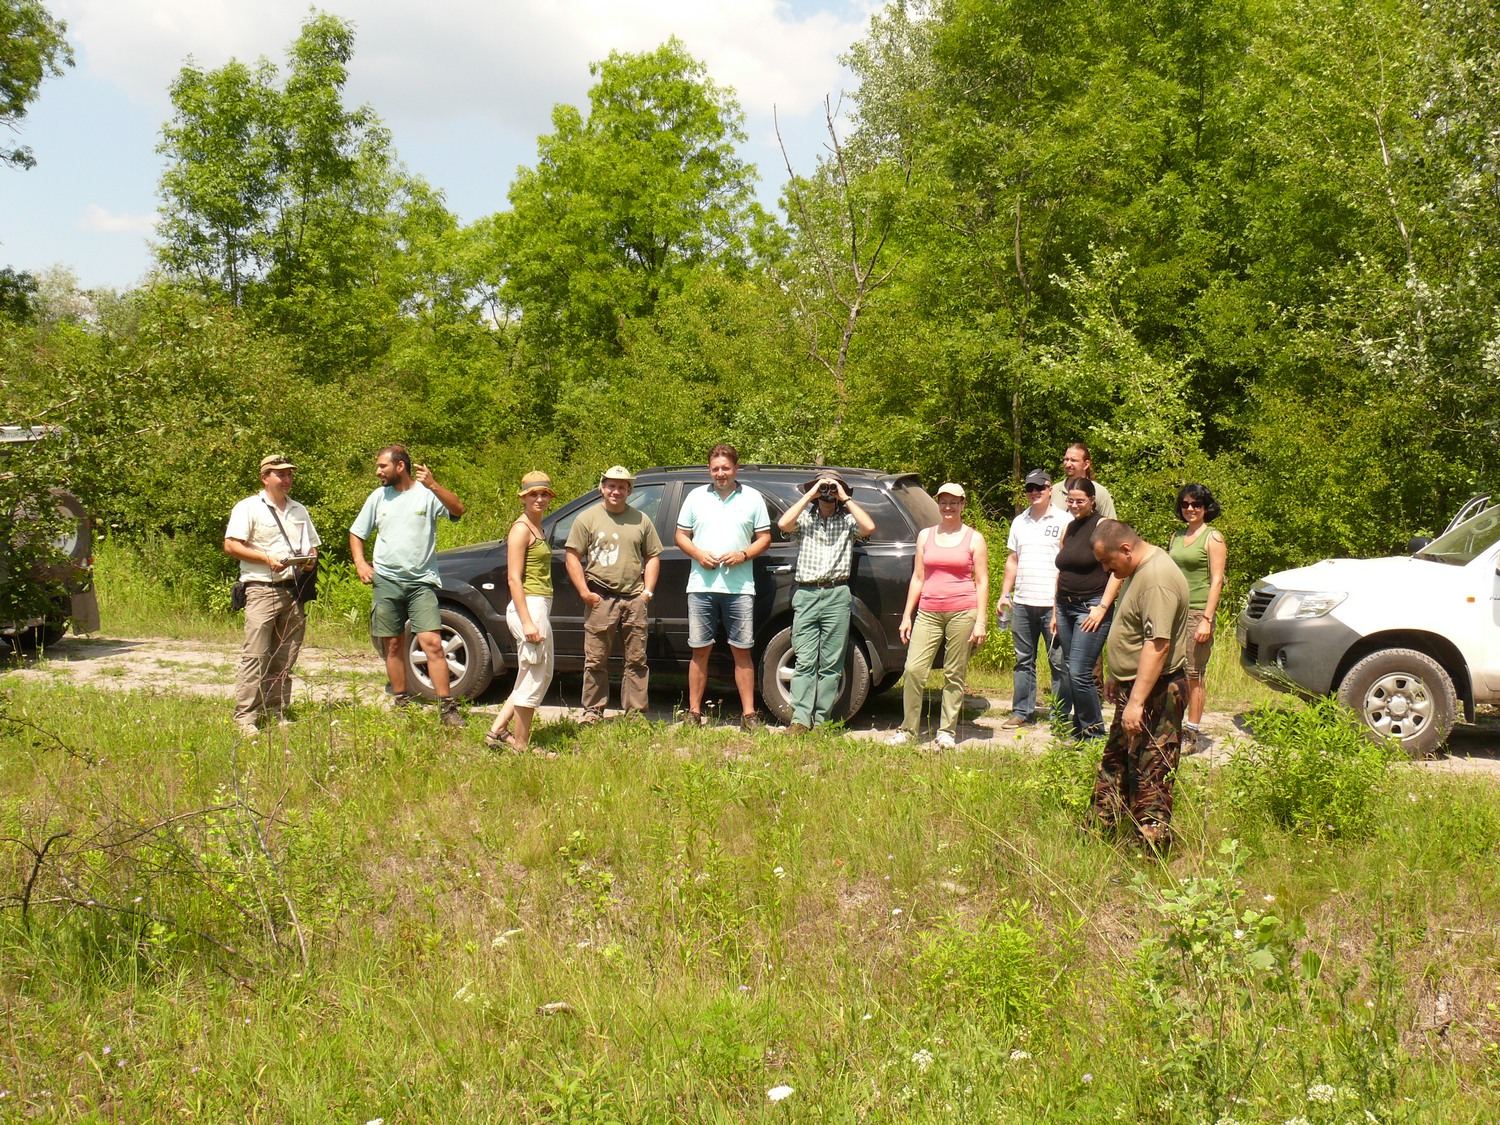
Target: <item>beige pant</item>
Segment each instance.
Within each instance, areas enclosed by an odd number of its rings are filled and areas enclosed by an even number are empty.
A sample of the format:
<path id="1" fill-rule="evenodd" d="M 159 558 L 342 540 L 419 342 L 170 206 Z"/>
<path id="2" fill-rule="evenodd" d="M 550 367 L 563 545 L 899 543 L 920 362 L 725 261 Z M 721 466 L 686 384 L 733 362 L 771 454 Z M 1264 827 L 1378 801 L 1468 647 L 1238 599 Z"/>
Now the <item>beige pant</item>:
<path id="1" fill-rule="evenodd" d="M 514 706 L 533 708 L 540 706 L 552 679 L 554 671 L 554 647 L 550 621 L 551 598 L 527 594 L 526 606 L 533 623 L 543 638 L 538 642 L 527 642 L 519 613 L 513 600 L 507 607 L 506 620 L 517 649 L 517 680 L 509 700 Z"/>
<path id="2" fill-rule="evenodd" d="M 291 673 L 300 651 L 305 633 L 306 617 L 303 609 L 296 601 L 291 583 L 280 585 L 252 583 L 247 586 L 244 641 L 236 679 L 234 718 L 241 723 L 253 723 L 261 712 L 278 716 L 284 713 L 291 701 L 292 685 Z"/>
<path id="3" fill-rule="evenodd" d="M 607 706 L 609 691 L 609 661 L 616 632 L 620 635 L 624 664 L 621 688 L 621 706 L 626 711 L 645 712 L 648 700 L 649 672 L 647 664 L 648 604 L 643 595 L 634 598 L 605 597 L 587 612 L 585 620 L 584 653 L 585 665 L 582 705 L 587 710 L 602 710 Z"/>
<path id="4" fill-rule="evenodd" d="M 977 618 L 977 610 L 940 613 L 918 610 L 913 624 L 904 672 L 902 728 L 913 734 L 918 732 L 926 683 L 940 646 L 944 652 L 943 681 L 940 730 L 955 735 L 962 711 L 968 662 L 971 654 L 970 640 Z"/>

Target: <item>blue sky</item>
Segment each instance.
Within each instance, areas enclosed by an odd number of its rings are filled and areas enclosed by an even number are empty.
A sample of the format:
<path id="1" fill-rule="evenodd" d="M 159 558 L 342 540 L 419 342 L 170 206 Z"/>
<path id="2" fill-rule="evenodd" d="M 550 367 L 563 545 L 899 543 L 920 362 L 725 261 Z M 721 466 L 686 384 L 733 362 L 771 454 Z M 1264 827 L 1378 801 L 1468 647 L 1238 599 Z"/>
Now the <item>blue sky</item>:
<path id="1" fill-rule="evenodd" d="M 736 90 L 750 136 L 741 153 L 760 170 L 762 202 L 773 206 L 785 173 L 772 124 L 774 107 L 795 169 L 807 172 L 818 158 L 824 136 L 823 100 L 853 85 L 837 58 L 866 31 L 875 0 L 429 0 L 327 0 L 318 7 L 355 23 L 357 40 L 345 102 L 370 104 L 390 129 L 404 165 L 445 193 L 449 205 L 465 222 L 503 208 L 515 168 L 534 161 L 536 136 L 550 130 L 550 111 L 557 102 L 586 103 L 589 64 L 614 50 L 648 50 L 675 33 L 718 82 Z M 45 83 L 15 138 L 32 148 L 39 164 L 28 172 L 0 169 L 0 264 L 36 272 L 60 264 L 72 270 L 84 287 L 133 285 L 148 271 L 160 162 L 155 150 L 168 111 L 167 86 L 189 56 L 204 68 L 264 56 L 279 65 L 310 9 L 303 0 L 50 0 L 48 9 L 66 22 L 77 65 Z"/>

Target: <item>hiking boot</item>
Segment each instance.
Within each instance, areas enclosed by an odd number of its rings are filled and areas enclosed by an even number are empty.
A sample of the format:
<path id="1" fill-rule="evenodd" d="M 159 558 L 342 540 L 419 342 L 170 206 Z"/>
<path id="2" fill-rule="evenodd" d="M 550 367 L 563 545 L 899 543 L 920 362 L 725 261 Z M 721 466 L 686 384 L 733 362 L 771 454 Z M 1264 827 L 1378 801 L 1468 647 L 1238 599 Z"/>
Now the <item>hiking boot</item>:
<path id="1" fill-rule="evenodd" d="M 1170 848 L 1171 842 L 1171 833 L 1170 826 L 1151 821 L 1145 821 L 1140 824 L 1139 829 L 1140 840 L 1145 850 L 1159 857 L 1164 857 Z"/>
<path id="2" fill-rule="evenodd" d="M 440 722 L 442 726 L 452 728 L 462 728 L 466 726 L 466 721 L 459 709 L 457 702 L 450 697 L 446 697 L 439 700 L 440 710 Z"/>
<path id="3" fill-rule="evenodd" d="M 1003 720 L 999 726 L 1003 729 L 1013 729 L 1022 727 L 1032 725 L 1036 722 L 1035 715 L 1023 715 L 1013 712 Z"/>
<path id="4" fill-rule="evenodd" d="M 591 725 L 596 724 L 604 720 L 605 716 L 603 709 L 591 708 L 584 711 L 579 720 L 580 725 Z"/>
<path id="5" fill-rule="evenodd" d="M 681 708 L 675 715 L 677 722 L 690 727 L 700 727 L 707 726 L 709 721 L 704 713 Z"/>
<path id="6" fill-rule="evenodd" d="M 786 735 L 791 736 L 800 736 L 808 733 L 810 729 L 806 724 L 794 721 L 785 730 Z"/>
<path id="7" fill-rule="evenodd" d="M 1205 747 L 1202 742 L 1200 733 L 1196 730 L 1184 726 L 1180 740 L 1180 756 L 1190 756 L 1201 752 Z"/>
<path id="8" fill-rule="evenodd" d="M 416 704 L 416 697 L 410 692 L 399 692 L 393 693 L 391 697 L 391 704 L 394 709 L 406 709 Z"/>
<path id="9" fill-rule="evenodd" d="M 912 733 L 904 729 L 899 729 L 887 738 L 887 744 L 891 746 L 902 746 L 912 744 L 914 737 Z"/>
<path id="10" fill-rule="evenodd" d="M 936 735 L 933 743 L 934 749 L 941 750 L 952 750 L 956 748 L 956 741 L 953 733 L 945 730 L 939 730 Z"/>
<path id="11" fill-rule="evenodd" d="M 757 712 L 747 712 L 742 715 L 740 723 L 741 729 L 746 732 L 756 732 L 764 729 L 766 724 L 763 718 Z"/>
<path id="12" fill-rule="evenodd" d="M 253 719 L 236 721 L 236 726 L 239 736 L 246 739 L 253 739 L 258 737 L 261 733 L 256 723 Z"/>

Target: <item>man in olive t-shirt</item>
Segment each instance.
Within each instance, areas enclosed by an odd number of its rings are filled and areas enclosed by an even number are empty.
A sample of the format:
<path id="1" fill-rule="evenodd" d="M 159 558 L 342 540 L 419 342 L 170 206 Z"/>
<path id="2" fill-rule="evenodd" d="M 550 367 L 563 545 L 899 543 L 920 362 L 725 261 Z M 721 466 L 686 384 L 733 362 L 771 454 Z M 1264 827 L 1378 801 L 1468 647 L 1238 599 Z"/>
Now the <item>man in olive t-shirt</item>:
<path id="1" fill-rule="evenodd" d="M 1093 789 L 1092 814 L 1107 829 L 1128 821 L 1148 847 L 1161 852 L 1169 845 L 1173 793 L 1187 688 L 1185 673 L 1189 592 L 1185 578 L 1166 552 L 1143 541 L 1131 526 L 1116 520 L 1100 521 L 1092 543 L 1099 563 L 1123 582 L 1105 649 L 1110 672 L 1104 697 L 1117 706 Z"/>
<path id="2" fill-rule="evenodd" d="M 587 510 L 575 520 L 565 544 L 567 573 L 585 606 L 583 723 L 594 723 L 603 718 L 609 691 L 609 662 L 616 632 L 620 636 L 624 658 L 620 703 L 626 712 L 645 712 L 650 678 L 646 660 L 649 605 L 657 582 L 662 545 L 651 517 L 627 505 L 634 478 L 627 468 L 616 465 L 604 472 L 599 488 L 604 502 Z"/>

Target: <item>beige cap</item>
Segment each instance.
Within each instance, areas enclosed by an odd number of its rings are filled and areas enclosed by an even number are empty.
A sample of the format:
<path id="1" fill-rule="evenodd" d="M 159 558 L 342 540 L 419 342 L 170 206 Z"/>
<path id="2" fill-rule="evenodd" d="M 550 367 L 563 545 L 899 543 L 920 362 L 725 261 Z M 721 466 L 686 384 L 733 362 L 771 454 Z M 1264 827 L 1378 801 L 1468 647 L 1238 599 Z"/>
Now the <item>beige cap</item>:
<path id="1" fill-rule="evenodd" d="M 521 498 L 535 491 L 545 491 L 551 494 L 555 495 L 550 478 L 545 472 L 533 471 L 525 474 L 521 480 L 521 486 L 517 495 Z"/>
<path id="2" fill-rule="evenodd" d="M 268 454 L 260 460 L 259 471 L 263 475 L 267 470 L 278 469 L 295 469 L 295 465 L 284 456 L 279 454 Z"/>
<path id="3" fill-rule="evenodd" d="M 961 485 L 953 482 L 946 482 L 939 486 L 934 496 L 939 497 L 946 495 L 951 495 L 964 500 L 966 497 L 965 491 Z"/>
<path id="4" fill-rule="evenodd" d="M 601 481 L 608 480 L 613 480 L 631 482 L 635 479 L 633 474 L 625 467 L 621 465 L 613 465 L 602 474 Z"/>

